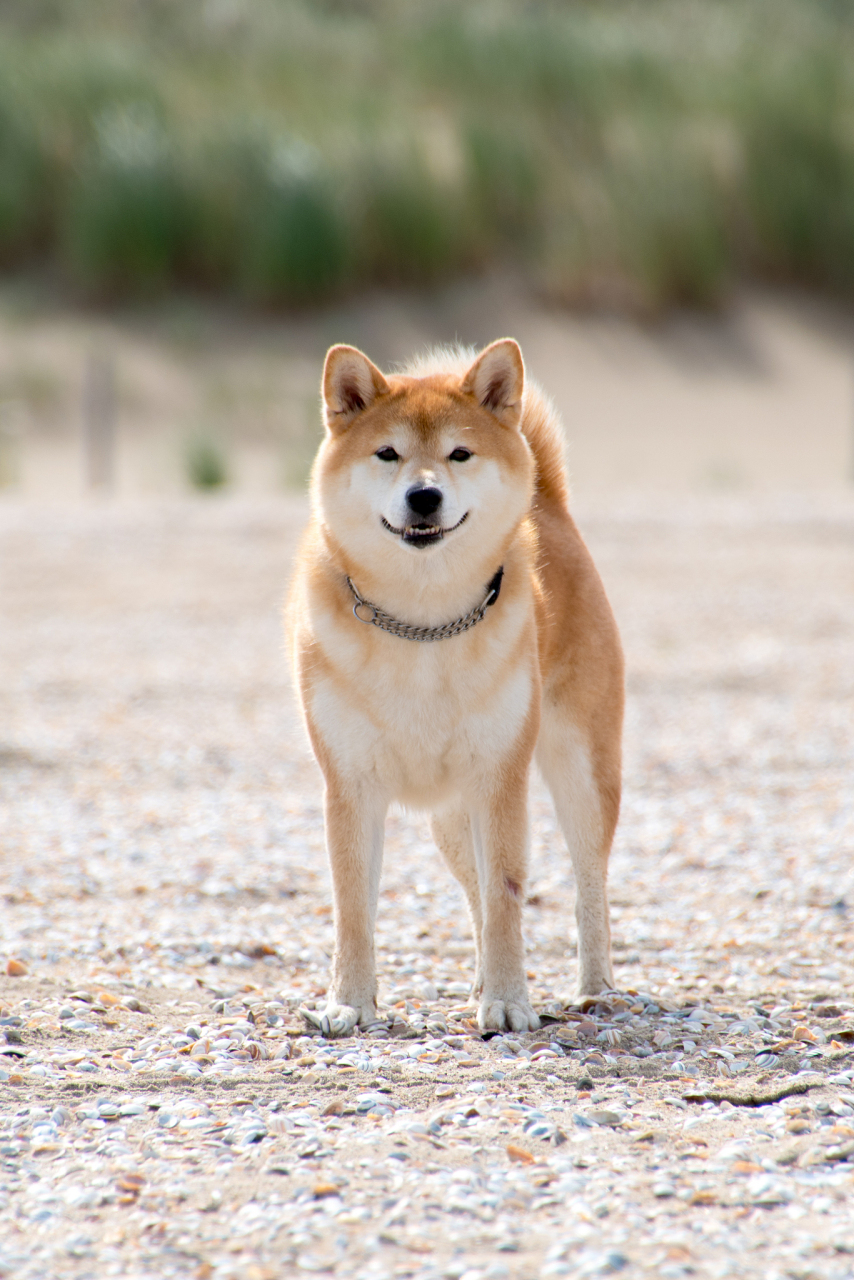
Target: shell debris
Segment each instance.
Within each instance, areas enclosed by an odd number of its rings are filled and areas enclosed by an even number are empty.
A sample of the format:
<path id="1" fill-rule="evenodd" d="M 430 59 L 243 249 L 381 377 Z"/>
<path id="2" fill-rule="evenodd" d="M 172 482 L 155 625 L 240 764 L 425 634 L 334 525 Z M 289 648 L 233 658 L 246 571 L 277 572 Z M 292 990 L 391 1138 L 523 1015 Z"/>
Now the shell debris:
<path id="1" fill-rule="evenodd" d="M 536 1034 L 481 1036 L 470 994 L 474 955 L 462 899 L 419 821 L 390 815 L 376 938 L 381 999 L 375 1022 L 344 1037 L 323 1022 L 332 933 L 319 784 L 288 689 L 277 610 L 306 506 L 296 499 L 80 509 L 0 506 L 4 612 L 0 653 L 0 790 L 3 920 L 0 987 L 0 1271 L 20 1279 L 148 1274 L 226 1280 L 313 1272 L 357 1279 L 635 1274 L 722 1275 L 740 1272 L 850 1277 L 854 1218 L 854 815 L 852 498 L 779 500 L 728 497 L 577 509 L 623 629 L 629 670 L 624 804 L 610 874 L 616 989 L 576 1002 L 572 870 L 544 791 L 533 784 L 531 874 L 524 919 L 532 996 L 544 1022 Z"/>

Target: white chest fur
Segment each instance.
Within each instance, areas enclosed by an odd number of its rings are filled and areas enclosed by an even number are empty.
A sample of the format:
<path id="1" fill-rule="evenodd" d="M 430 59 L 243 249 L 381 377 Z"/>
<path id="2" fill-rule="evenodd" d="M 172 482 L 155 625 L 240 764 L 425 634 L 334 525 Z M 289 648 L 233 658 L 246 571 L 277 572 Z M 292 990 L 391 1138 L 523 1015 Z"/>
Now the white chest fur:
<path id="1" fill-rule="evenodd" d="M 518 644 L 520 630 L 526 626 L 525 612 L 514 611 L 515 616 L 488 618 L 470 633 L 423 645 L 373 630 L 369 636 L 335 629 L 320 632 L 329 672 L 317 678 L 309 692 L 307 710 L 314 728 L 342 776 L 372 784 L 390 799 L 417 807 L 431 807 L 489 776 L 512 751 L 528 720 L 538 685 L 531 646 Z"/>

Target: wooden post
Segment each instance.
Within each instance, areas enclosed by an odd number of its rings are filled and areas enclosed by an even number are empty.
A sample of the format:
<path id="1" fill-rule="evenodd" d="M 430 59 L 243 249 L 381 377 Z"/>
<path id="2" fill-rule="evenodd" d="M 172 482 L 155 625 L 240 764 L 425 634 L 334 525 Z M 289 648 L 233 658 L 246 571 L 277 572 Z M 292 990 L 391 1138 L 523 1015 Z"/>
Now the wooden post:
<path id="1" fill-rule="evenodd" d="M 83 422 L 85 461 L 88 487 L 93 490 L 108 490 L 113 487 L 114 479 L 116 402 L 115 389 L 115 371 L 113 357 L 106 353 L 90 353 L 86 363 L 83 397 Z"/>

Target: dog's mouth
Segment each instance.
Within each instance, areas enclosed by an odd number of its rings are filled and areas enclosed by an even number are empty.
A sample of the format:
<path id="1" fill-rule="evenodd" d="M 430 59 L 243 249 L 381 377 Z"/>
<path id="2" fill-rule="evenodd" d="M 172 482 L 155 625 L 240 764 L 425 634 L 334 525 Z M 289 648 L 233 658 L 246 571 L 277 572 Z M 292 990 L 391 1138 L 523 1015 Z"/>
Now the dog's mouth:
<path id="1" fill-rule="evenodd" d="M 420 547 L 430 546 L 439 542 L 448 534 L 459 528 L 465 521 L 469 513 L 467 511 L 455 525 L 447 528 L 425 522 L 409 525 L 403 528 L 395 528 L 383 516 L 382 523 L 384 528 L 402 540 L 405 544 Z"/>

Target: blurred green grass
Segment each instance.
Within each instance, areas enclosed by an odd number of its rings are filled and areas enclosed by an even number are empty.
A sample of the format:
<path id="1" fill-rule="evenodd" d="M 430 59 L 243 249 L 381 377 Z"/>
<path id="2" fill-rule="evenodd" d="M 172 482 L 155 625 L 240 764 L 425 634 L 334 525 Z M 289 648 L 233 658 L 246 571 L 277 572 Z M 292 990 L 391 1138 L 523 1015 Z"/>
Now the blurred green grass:
<path id="1" fill-rule="evenodd" d="M 217 440 L 207 433 L 198 432 L 187 442 L 185 458 L 187 477 L 194 488 L 204 491 L 218 489 L 227 483 L 229 477 L 227 464 L 223 448 Z"/>
<path id="2" fill-rule="evenodd" d="M 372 283 L 429 283 L 453 273 L 512 263 L 557 300 L 615 305 L 652 314 L 672 304 L 715 305 L 737 277 L 756 276 L 851 292 L 854 284 L 854 4 L 843 0 L 546 0 L 226 0 L 6 0 L 0 10 L 0 268 L 44 268 L 94 300 L 146 296 L 177 288 L 229 295 L 263 307 L 299 306 Z"/>

